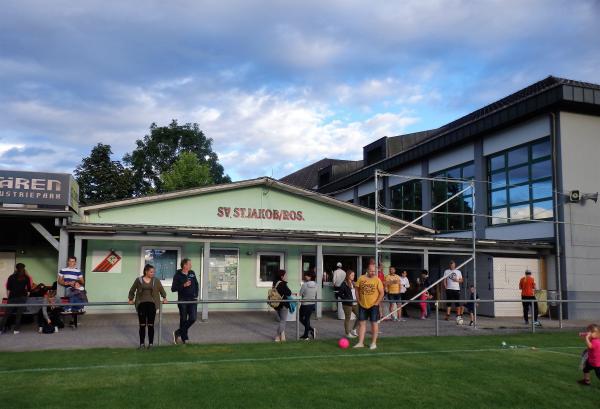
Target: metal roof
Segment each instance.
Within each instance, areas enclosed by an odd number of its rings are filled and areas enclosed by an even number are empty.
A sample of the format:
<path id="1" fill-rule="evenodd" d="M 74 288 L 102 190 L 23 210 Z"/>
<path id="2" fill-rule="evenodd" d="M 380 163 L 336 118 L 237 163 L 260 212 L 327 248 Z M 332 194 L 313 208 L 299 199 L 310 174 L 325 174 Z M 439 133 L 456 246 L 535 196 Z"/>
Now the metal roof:
<path id="1" fill-rule="evenodd" d="M 139 235 L 140 240 L 153 240 L 160 241 L 160 237 L 179 237 L 183 239 L 190 237 L 209 240 L 213 239 L 269 241 L 267 240 L 288 241 L 302 241 L 323 243 L 340 242 L 351 244 L 374 246 L 375 234 L 359 234 L 350 232 L 309 231 L 287 230 L 276 230 L 240 228 L 219 228 L 188 226 L 168 226 L 109 224 L 87 223 L 74 223 L 66 227 L 70 233 L 85 235 L 105 235 L 116 238 L 120 235 Z M 436 247 L 449 251 L 458 247 L 470 249 L 472 245 L 471 238 L 447 238 L 416 236 L 394 236 L 381 248 L 390 248 L 396 246 L 402 246 L 415 248 Z M 553 248 L 552 243 L 542 241 L 512 240 L 481 240 L 476 242 L 479 251 L 490 250 L 549 250 Z"/>
<path id="2" fill-rule="evenodd" d="M 555 109 L 600 114 L 600 85 L 550 76 L 544 79 L 439 128 L 432 133 L 431 137 L 419 144 L 409 149 L 358 170 L 348 175 L 319 188 L 318 192 L 327 193 L 337 191 L 356 184 L 372 177 L 375 169 L 386 170 L 391 170 L 430 155 L 434 153 L 473 139 L 485 133 L 492 132 L 512 124 L 519 120 L 527 119 L 543 112 L 547 112 Z"/>

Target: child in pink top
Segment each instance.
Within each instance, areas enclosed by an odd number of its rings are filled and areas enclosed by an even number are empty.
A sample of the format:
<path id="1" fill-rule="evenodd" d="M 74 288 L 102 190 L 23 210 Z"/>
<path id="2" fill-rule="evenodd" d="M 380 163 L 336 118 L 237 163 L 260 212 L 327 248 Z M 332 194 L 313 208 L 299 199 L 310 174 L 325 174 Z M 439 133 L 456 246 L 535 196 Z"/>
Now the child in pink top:
<path id="1" fill-rule="evenodd" d="M 590 386 L 590 373 L 592 369 L 600 380 L 600 328 L 597 324 L 592 324 L 587 327 L 587 333 L 585 337 L 585 341 L 588 348 L 588 357 L 583 370 L 583 379 L 577 382 L 583 385 Z"/>
<path id="2" fill-rule="evenodd" d="M 427 303 L 425 302 L 420 302 L 419 305 L 420 303 L 421 314 L 420 319 L 425 320 L 427 317 Z M 420 300 L 423 301 L 433 298 L 432 297 L 428 292 L 429 291 L 424 291 L 419 297 Z"/>

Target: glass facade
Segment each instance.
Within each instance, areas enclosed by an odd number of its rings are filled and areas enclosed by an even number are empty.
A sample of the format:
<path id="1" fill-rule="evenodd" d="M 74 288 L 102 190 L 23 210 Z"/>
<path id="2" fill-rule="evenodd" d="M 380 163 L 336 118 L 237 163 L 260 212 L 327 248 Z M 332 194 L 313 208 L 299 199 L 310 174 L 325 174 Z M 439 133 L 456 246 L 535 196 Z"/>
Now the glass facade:
<path id="1" fill-rule="evenodd" d="M 488 157 L 488 170 L 489 192 L 488 199 L 489 207 L 488 212 L 492 217 L 490 222 L 494 225 L 536 219 L 553 219 L 553 194 L 551 148 L 550 139 L 545 139 L 507 150 Z"/>
<path id="2" fill-rule="evenodd" d="M 474 166 L 473 161 L 465 164 L 434 173 L 431 177 L 436 178 L 461 179 L 465 179 L 464 183 L 458 182 L 441 180 L 432 182 L 432 207 L 437 205 L 469 186 L 469 182 L 465 180 L 474 179 Z M 433 226 L 436 230 L 447 231 L 467 230 L 471 228 L 472 224 L 472 219 L 470 215 L 443 214 L 433 214 Z M 436 212 L 463 213 L 472 213 L 473 205 L 472 191 L 469 189 L 458 197 L 452 200 L 436 210 Z"/>
<path id="3" fill-rule="evenodd" d="M 391 208 L 394 209 L 390 211 L 391 215 L 398 218 L 409 221 L 413 220 L 422 214 L 421 212 L 414 212 L 414 210 L 422 211 L 422 185 L 420 180 L 414 180 L 398 185 L 390 187 L 391 201 Z M 420 219 L 417 223 L 422 224 Z"/>

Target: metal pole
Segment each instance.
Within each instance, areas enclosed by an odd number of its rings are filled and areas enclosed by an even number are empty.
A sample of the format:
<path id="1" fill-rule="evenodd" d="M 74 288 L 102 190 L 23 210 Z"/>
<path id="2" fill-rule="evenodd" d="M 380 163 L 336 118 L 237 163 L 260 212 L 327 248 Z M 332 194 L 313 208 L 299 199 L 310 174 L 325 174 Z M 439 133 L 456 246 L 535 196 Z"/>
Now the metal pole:
<path id="1" fill-rule="evenodd" d="M 295 311 L 296 315 L 296 340 L 299 340 L 300 336 L 300 327 L 299 318 L 300 306 L 300 302 L 298 302 L 297 305 L 297 307 Z"/>
<path id="2" fill-rule="evenodd" d="M 159 316 L 158 335 L 158 346 L 162 345 L 161 344 L 162 336 L 162 319 L 163 315 L 162 313 L 163 309 L 162 304 L 161 302 L 159 305 Z"/>
<path id="3" fill-rule="evenodd" d="M 436 300 L 435 305 L 435 335 L 436 337 L 439 336 L 439 301 Z"/>
<path id="4" fill-rule="evenodd" d="M 476 205 L 475 188 L 475 182 L 471 180 L 472 196 L 472 247 L 473 269 L 473 283 L 474 289 L 473 312 L 473 328 L 477 328 L 477 301 L 476 303 L 477 295 L 477 275 L 476 252 L 476 224 L 475 209 Z"/>
<path id="5" fill-rule="evenodd" d="M 378 186 L 378 170 L 376 169 L 374 173 L 375 200 L 375 210 L 374 208 L 375 214 L 375 260 L 376 270 L 379 266 L 379 240 L 378 229 L 379 231 L 378 220 L 379 214 L 378 210 L 379 204 L 378 199 L 379 201 Z"/>

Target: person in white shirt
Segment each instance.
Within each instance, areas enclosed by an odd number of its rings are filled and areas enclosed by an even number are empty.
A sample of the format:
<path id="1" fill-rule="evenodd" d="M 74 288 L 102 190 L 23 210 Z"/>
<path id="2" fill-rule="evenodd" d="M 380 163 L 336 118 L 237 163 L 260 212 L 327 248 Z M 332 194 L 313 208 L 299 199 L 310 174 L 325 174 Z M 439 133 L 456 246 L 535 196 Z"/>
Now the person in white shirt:
<path id="1" fill-rule="evenodd" d="M 400 277 L 401 289 L 400 291 L 402 303 L 408 300 L 408 298 L 406 294 L 408 288 L 410 288 L 410 282 L 407 276 L 408 274 L 406 270 L 403 270 Z M 405 318 L 401 318 L 402 321 L 405 321 Z M 405 313 L 404 314 L 405 316 L 409 316 Z"/>
<path id="2" fill-rule="evenodd" d="M 452 260 L 449 265 L 449 269 L 445 270 L 444 273 L 445 280 L 443 280 L 444 286 L 446 290 L 446 299 L 448 300 L 447 309 L 445 320 L 449 320 L 452 304 L 456 307 L 456 311 L 457 317 L 462 316 L 462 307 L 458 300 L 460 300 L 460 286 L 463 281 L 462 272 L 456 268 L 456 263 Z"/>
<path id="3" fill-rule="evenodd" d="M 342 263 L 338 261 L 337 265 L 337 269 L 333 272 L 333 278 L 332 283 L 333 285 L 334 295 L 336 299 L 340 299 L 339 292 L 341 286 L 344 281 L 345 281 L 346 277 L 346 273 L 342 268 Z"/>

